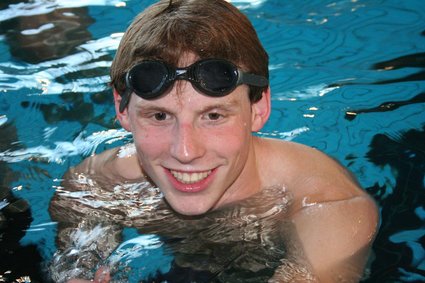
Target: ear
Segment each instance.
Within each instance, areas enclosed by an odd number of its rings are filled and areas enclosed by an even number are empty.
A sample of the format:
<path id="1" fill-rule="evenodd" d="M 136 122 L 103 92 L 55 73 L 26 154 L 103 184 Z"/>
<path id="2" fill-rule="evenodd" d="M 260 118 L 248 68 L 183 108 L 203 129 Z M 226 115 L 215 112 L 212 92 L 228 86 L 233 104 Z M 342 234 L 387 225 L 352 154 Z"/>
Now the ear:
<path id="1" fill-rule="evenodd" d="M 271 111 L 271 100 L 270 87 L 268 87 L 262 94 L 262 98 L 258 101 L 254 103 L 251 105 L 252 113 L 252 119 L 251 130 L 252 132 L 256 132 L 260 130 L 264 125 L 267 121 L 270 115 Z"/>
<path id="2" fill-rule="evenodd" d="M 114 103 L 116 114 L 116 116 L 120 123 L 123 128 L 128 131 L 131 131 L 129 115 L 128 110 L 128 105 L 121 113 L 120 110 L 120 105 L 122 98 L 122 97 L 115 88 L 113 89 Z"/>

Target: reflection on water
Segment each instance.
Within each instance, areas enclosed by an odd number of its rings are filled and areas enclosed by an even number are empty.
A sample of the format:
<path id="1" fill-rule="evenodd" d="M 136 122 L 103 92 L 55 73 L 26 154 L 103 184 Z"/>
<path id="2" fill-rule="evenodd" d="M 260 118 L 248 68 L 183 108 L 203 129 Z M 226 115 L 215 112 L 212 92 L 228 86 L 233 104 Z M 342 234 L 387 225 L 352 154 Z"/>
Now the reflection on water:
<path id="1" fill-rule="evenodd" d="M 423 248 L 424 238 L 423 225 L 425 218 L 425 212 L 424 208 L 425 198 L 425 126 L 420 130 L 412 130 L 392 136 L 382 135 L 376 135 L 372 141 L 368 157 L 373 163 L 379 166 L 388 166 L 396 172 L 396 182 L 394 188 L 385 185 L 381 187 L 377 184 L 370 190 L 378 201 L 382 204 L 382 224 L 374 244 L 375 255 L 383 260 L 373 262 L 372 267 L 375 271 L 367 282 L 393 282 L 403 279 L 407 281 L 412 277 L 420 281 L 424 278 L 413 274 L 418 270 L 423 270 L 424 259 Z M 403 253 L 403 257 L 398 256 Z"/>
<path id="2" fill-rule="evenodd" d="M 352 120 L 358 115 L 362 113 L 382 112 L 391 111 L 395 110 L 403 106 L 409 105 L 417 103 L 425 103 L 425 92 L 423 92 L 407 100 L 397 101 L 385 102 L 378 106 L 373 108 L 361 109 L 355 109 L 347 111 L 345 117 L 348 120 Z"/>
<path id="3" fill-rule="evenodd" d="M 375 197 L 382 211 L 382 228 L 375 243 L 367 282 L 424 281 L 423 222 L 425 218 L 423 194 L 424 70 L 424 6 L 421 0 L 334 1 L 322 0 L 303 1 L 243 0 L 236 3 L 252 20 L 270 55 L 273 111 L 269 124 L 259 135 L 294 140 L 319 148 L 339 159 L 352 170 L 364 187 Z M 58 181 L 69 166 L 79 163 L 82 158 L 104 149 L 131 141 L 131 137 L 116 128 L 111 94 L 108 88 L 108 69 L 122 32 L 137 12 L 152 1 L 87 0 L 8 0 L 0 2 L 0 246 L 0 276 L 8 272 L 6 281 L 30 275 L 32 282 L 47 282 L 39 265 L 42 260 L 49 260 L 55 251 L 54 240 L 55 232 L 47 208 L 54 189 L 62 190 Z M 238 259 L 224 257 L 227 251 L 214 241 L 205 250 L 215 255 L 211 270 L 200 263 L 198 270 L 186 255 L 192 252 L 203 253 L 185 243 L 185 238 L 166 236 L 174 231 L 162 231 L 165 236 L 155 235 L 159 228 L 152 223 L 146 231 L 133 228 L 145 221 L 141 215 L 170 219 L 155 191 L 146 191 L 144 208 L 149 202 L 162 213 L 152 215 L 151 210 L 129 210 L 126 206 L 143 186 L 141 182 L 116 187 L 117 196 L 124 196 L 120 190 L 129 190 L 128 197 L 92 200 L 89 194 L 62 191 L 64 198 L 71 199 L 82 212 L 74 211 L 67 220 L 78 219 L 87 213 L 96 219 L 99 208 L 105 207 L 105 221 L 96 226 L 88 220 L 81 223 L 80 235 L 70 226 L 64 228 L 61 240 L 78 243 L 84 238 L 90 239 L 88 232 L 112 231 L 105 242 L 93 241 L 92 245 L 116 246 L 115 250 L 105 250 L 105 262 L 117 271 L 116 277 L 130 276 L 168 280 L 189 274 L 203 279 L 229 275 L 229 271 L 215 262 L 222 258 L 231 260 L 229 268 L 238 268 Z M 88 252 L 80 261 L 64 260 L 67 264 L 91 264 L 92 257 L 98 260 L 100 254 Z M 251 249 L 250 243 L 225 246 L 235 255 L 244 254 L 244 245 Z M 244 220 L 228 225 L 244 225 L 256 232 L 255 228 Z M 254 253 L 251 267 L 263 264 Z M 176 219 L 171 227 L 180 228 Z M 109 226 L 111 220 L 122 224 Z M 273 265 L 275 259 L 272 252 L 270 259 Z M 79 247 L 86 250 L 87 242 Z M 228 238 L 241 236 L 225 234 Z M 130 225 L 137 218 L 140 223 Z M 285 255 L 286 245 L 280 251 Z"/>
<path id="4" fill-rule="evenodd" d="M 76 48 L 83 43 L 92 38 L 87 28 L 93 21 L 87 14 L 87 8 L 64 8 L 55 10 L 49 13 L 29 16 L 24 15 L 0 22 L 0 33 L 5 34 L 7 43 L 11 46 L 10 51 L 13 56 L 30 63 L 37 63 L 66 56 L 76 52 Z"/>
<path id="5" fill-rule="evenodd" d="M 31 222 L 33 220 L 29 203 L 24 199 L 16 197 L 10 189 L 9 184 L 18 179 L 20 175 L 12 169 L 8 164 L 0 159 L 0 282 L 2 282 L 2 275 L 5 274 L 4 280 L 11 281 L 15 278 L 22 277 L 31 274 L 33 280 L 41 281 L 42 275 L 40 271 L 42 259 L 36 245 L 31 245 L 24 247 L 20 246 L 19 240 L 23 237 Z M 15 144 L 14 149 L 20 147 L 14 143 L 18 140 L 16 128 L 11 124 L 6 122 L 0 125 L 0 152 L 9 148 L 11 144 Z M 14 273 L 7 276 L 6 271 L 14 270 Z"/>
<path id="6" fill-rule="evenodd" d="M 98 146 L 105 143 L 113 143 L 114 141 L 123 139 L 129 136 L 129 133 L 121 129 L 119 130 L 112 129 L 110 130 L 98 132 L 86 137 L 84 132 L 79 134 L 73 141 L 56 141 L 54 146 L 50 147 L 45 145 L 27 148 L 7 148 L 0 152 L 0 162 L 3 161 L 10 163 L 15 163 L 30 160 L 49 163 L 52 162 L 62 164 L 66 158 L 73 156 L 84 155 L 88 156 L 96 152 Z M 47 141 L 49 136 L 53 134 L 57 131 L 57 128 L 47 128 L 45 134 L 45 140 Z"/>
<path id="7" fill-rule="evenodd" d="M 422 53 L 418 53 L 401 56 L 393 59 L 382 62 L 377 63 L 373 65 L 373 69 L 380 70 L 393 70 L 401 68 L 405 68 L 409 67 L 416 68 L 414 67 L 421 68 L 425 68 L 425 52 L 420 52 Z"/>
<path id="8" fill-rule="evenodd" d="M 1 50 L 3 55 L 10 53 L 12 60 L 0 63 L 1 122 L 0 129 L 0 282 L 48 282 L 48 276 L 43 264 L 52 248 L 47 244 L 40 253 L 40 241 L 28 239 L 28 235 L 36 235 L 43 231 L 48 231 L 47 207 L 50 193 L 46 189 L 41 197 L 43 184 L 48 184 L 52 178 L 42 165 L 51 162 L 62 164 L 65 158 L 87 151 L 84 155 L 95 150 L 98 144 L 105 142 L 105 136 L 100 133 L 83 138 L 83 133 L 75 138 L 74 142 L 66 140 L 49 142 L 56 132 L 62 132 L 56 127 L 46 128 L 45 123 L 54 124 L 60 121 L 76 121 L 84 126 L 94 121 L 107 128 L 114 128 L 112 118 L 105 119 L 105 114 L 95 111 L 93 105 L 111 104 L 110 94 L 104 85 L 96 91 L 94 82 L 99 81 L 103 84 L 106 80 L 108 62 L 102 66 L 102 61 L 110 61 L 108 46 L 115 43 L 89 41 L 93 38 L 88 28 L 94 21 L 88 13 L 88 7 L 64 7 L 65 0 L 59 4 L 52 1 L 0 1 L 0 40 L 7 48 Z M 33 113 L 39 111 L 44 119 L 35 123 L 43 127 L 43 136 L 37 138 L 37 127 L 31 127 L 27 131 L 29 139 L 17 134 L 24 128 L 19 124 L 23 115 L 26 125 L 35 120 L 21 113 Z M 40 94 L 60 94 L 60 100 L 54 104 L 50 101 L 43 102 L 38 99 L 31 98 L 31 94 L 37 94 L 38 90 Z M 83 95 L 75 95 L 78 89 L 89 89 L 83 85 L 90 86 L 91 96 L 89 102 L 85 101 Z M 75 80 L 81 80 L 81 75 L 74 75 L 84 68 L 87 82 L 75 84 Z M 108 139 L 121 138 L 122 134 L 105 133 Z M 27 142 L 34 139 L 44 143 L 31 147 Z M 31 160 L 32 164 L 21 166 L 21 164 Z M 22 192 L 31 194 L 22 199 Z M 23 89 L 27 89 L 25 95 L 18 93 Z M 79 6 L 78 1 L 69 1 Z"/>
<path id="9" fill-rule="evenodd" d="M 378 85 L 391 84 L 403 82 L 425 81 L 425 53 L 416 53 L 414 54 L 406 55 L 382 62 L 375 63 L 372 69 L 383 71 L 397 70 L 403 68 L 419 68 L 419 71 L 409 75 L 399 78 L 395 78 L 377 81 L 372 83 Z M 385 102 L 374 108 L 362 109 L 351 109 L 346 112 L 345 118 L 348 120 L 353 120 L 360 113 L 383 112 L 395 110 L 400 107 L 412 104 L 425 102 L 425 92 L 422 92 L 411 98 L 406 100 Z M 350 85 L 355 85 L 356 83 L 348 82 L 350 83 L 342 83 L 332 84 L 328 87 L 340 87 Z"/>
<path id="10" fill-rule="evenodd" d="M 59 246 L 63 249 L 56 257 L 52 268 L 54 278 L 60 281 L 73 276 L 82 276 L 90 279 L 94 270 L 104 263 L 110 267 L 117 282 L 135 282 L 142 279 L 146 282 L 213 282 L 265 282 L 273 276 L 276 268 L 283 265 L 280 280 L 289 283 L 292 276 L 302 274 L 306 279 L 311 276 L 300 258 L 301 250 L 292 236 L 293 227 L 290 222 L 285 221 L 285 215 L 291 200 L 281 187 L 272 187 L 244 201 L 202 216 L 190 217 L 176 215 L 163 200 L 162 196 L 157 188 L 153 188 L 149 182 L 130 183 L 108 187 L 109 180 L 94 180 L 83 174 L 76 174 L 72 180 L 74 191 L 64 190 L 70 186 L 66 183 L 52 203 L 51 214 L 59 223 Z M 124 227 L 135 229 L 133 235 L 125 241 L 120 241 Z"/>

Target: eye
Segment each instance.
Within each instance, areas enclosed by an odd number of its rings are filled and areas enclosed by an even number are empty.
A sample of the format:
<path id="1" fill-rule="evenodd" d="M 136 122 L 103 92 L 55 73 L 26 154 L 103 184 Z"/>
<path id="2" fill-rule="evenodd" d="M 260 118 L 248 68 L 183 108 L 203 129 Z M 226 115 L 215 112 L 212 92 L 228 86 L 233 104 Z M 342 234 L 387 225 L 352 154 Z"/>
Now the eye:
<path id="1" fill-rule="evenodd" d="M 163 121 L 167 119 L 167 114 L 164 112 L 157 112 L 159 113 L 155 113 L 154 116 L 155 120 L 159 121 Z"/>
<path id="2" fill-rule="evenodd" d="M 210 112 L 212 113 L 208 113 L 207 116 L 209 120 L 218 120 L 223 117 L 222 116 L 222 115 L 218 113 L 214 112 Z"/>

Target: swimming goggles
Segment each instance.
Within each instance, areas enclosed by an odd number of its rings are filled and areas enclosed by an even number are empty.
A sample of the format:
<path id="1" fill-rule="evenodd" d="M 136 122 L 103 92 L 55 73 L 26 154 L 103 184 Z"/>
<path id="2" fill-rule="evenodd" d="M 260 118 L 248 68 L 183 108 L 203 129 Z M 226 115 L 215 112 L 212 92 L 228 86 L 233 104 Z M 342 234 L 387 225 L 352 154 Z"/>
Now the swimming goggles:
<path id="1" fill-rule="evenodd" d="M 226 60 L 220 59 L 204 59 L 198 61 L 187 67 L 181 68 L 175 68 L 162 61 L 156 60 L 146 60 L 142 61 L 130 69 L 126 74 L 125 81 L 127 90 L 123 93 L 119 111 L 123 112 L 129 101 L 132 92 L 144 99 L 151 100 L 159 97 L 167 91 L 171 87 L 175 80 L 186 80 L 192 83 L 195 88 L 206 95 L 214 97 L 220 97 L 230 94 L 238 85 L 245 84 L 260 87 L 266 87 L 268 84 L 268 79 L 263 76 L 247 73 L 240 70 L 232 63 Z"/>

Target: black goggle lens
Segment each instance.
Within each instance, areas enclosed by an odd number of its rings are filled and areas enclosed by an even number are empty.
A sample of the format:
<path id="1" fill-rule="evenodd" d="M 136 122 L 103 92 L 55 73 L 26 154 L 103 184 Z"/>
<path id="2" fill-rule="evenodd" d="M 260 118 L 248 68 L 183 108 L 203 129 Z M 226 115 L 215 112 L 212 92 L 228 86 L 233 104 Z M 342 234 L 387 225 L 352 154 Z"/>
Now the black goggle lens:
<path id="1" fill-rule="evenodd" d="M 173 68 L 161 61 L 157 61 L 149 60 L 143 61 L 135 66 L 127 73 L 126 80 L 127 88 L 133 90 L 136 94 L 145 99 L 153 99 L 161 96 L 172 83 L 177 79 L 184 79 L 192 82 L 199 90 L 208 95 L 213 96 L 224 96 L 231 92 L 238 84 L 238 70 L 233 64 L 227 61 L 218 59 L 208 59 L 199 61 L 188 67 L 184 68 Z"/>
<path id="2" fill-rule="evenodd" d="M 148 100 L 160 97 L 173 83 L 176 79 L 182 79 L 190 81 L 195 88 L 209 96 L 218 97 L 224 96 L 232 92 L 238 85 L 243 84 L 260 87 L 264 87 L 268 86 L 268 79 L 263 76 L 242 72 L 235 65 L 228 61 L 220 59 L 203 59 L 185 68 L 174 68 L 161 61 L 155 60 L 146 60 L 136 65 L 127 73 L 125 78 L 126 86 L 125 92 L 121 94 L 122 98 L 119 108 L 119 112 L 123 112 L 129 101 L 132 91 L 142 98 Z"/>
<path id="3" fill-rule="evenodd" d="M 237 86 L 238 74 L 236 67 L 228 62 L 215 60 L 215 61 L 203 61 L 198 65 L 195 72 L 196 76 L 196 80 L 199 88 L 208 94 L 216 96 L 223 96 L 227 94 L 233 90 Z"/>
<path id="4" fill-rule="evenodd" d="M 121 94 L 122 99 L 118 110 L 122 113 L 127 106 L 132 92 L 134 92 L 143 99 L 151 100 L 159 97 L 178 79 L 189 80 L 195 88 L 207 95 L 215 97 L 222 97 L 232 92 L 238 85 L 245 84 L 258 87 L 267 87 L 269 82 L 267 78 L 263 76 L 244 72 L 240 70 L 232 63 L 226 60 L 220 59 L 204 59 L 184 68 L 174 68 L 159 60 L 146 60 L 136 65 L 126 73 L 125 79 L 126 87 L 125 92 Z"/>
<path id="5" fill-rule="evenodd" d="M 127 87 L 131 87 L 136 93 L 143 98 L 148 99 L 152 99 L 160 95 L 163 91 L 163 89 L 167 81 L 169 71 L 166 65 L 161 62 L 157 61 L 146 61 L 139 64 L 132 68 L 128 74 L 127 79 Z"/>

